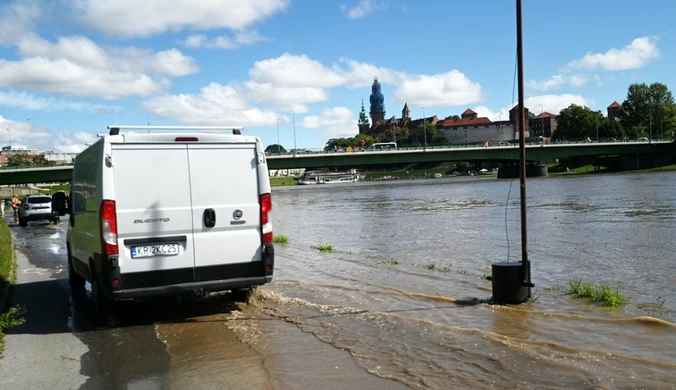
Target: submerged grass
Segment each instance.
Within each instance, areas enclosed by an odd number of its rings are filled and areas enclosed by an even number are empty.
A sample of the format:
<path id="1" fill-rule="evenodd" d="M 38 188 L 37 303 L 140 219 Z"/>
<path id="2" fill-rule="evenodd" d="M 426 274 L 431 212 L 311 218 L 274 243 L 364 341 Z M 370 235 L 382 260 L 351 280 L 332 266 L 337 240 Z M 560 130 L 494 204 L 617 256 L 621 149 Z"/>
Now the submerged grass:
<path id="1" fill-rule="evenodd" d="M 575 297 L 589 299 L 597 302 L 601 302 L 603 306 L 618 306 L 625 303 L 625 298 L 622 292 L 616 288 L 606 284 L 602 284 L 596 285 L 591 282 L 586 282 L 579 279 L 569 280 L 569 293 Z"/>
<path id="2" fill-rule="evenodd" d="M 283 235 L 277 235 L 273 236 L 273 241 L 274 243 L 283 244 L 287 244 L 289 240 L 288 237 L 287 237 Z"/>
<path id="3" fill-rule="evenodd" d="M 334 249 L 332 245 L 320 245 L 318 246 L 313 246 L 311 247 L 318 250 L 321 252 L 331 253 L 334 252 Z"/>

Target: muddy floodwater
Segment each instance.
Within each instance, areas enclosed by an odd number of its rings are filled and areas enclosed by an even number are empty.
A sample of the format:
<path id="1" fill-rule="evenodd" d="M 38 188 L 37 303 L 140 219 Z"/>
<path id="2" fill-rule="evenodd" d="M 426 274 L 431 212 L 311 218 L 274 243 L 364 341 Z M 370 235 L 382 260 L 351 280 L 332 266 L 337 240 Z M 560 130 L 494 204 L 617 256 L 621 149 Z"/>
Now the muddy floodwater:
<path id="1" fill-rule="evenodd" d="M 208 304 L 181 302 L 180 308 L 136 305 L 127 316 L 148 319 L 117 328 L 84 330 L 83 320 L 71 319 L 71 327 L 91 350 L 82 371 L 96 379 L 89 384 L 116 385 L 110 388 L 295 388 L 384 388 L 444 389 L 451 388 L 674 388 L 676 381 L 676 174 L 669 173 L 620 174 L 557 177 L 528 180 L 529 257 L 532 262 L 533 302 L 514 306 L 490 305 L 491 282 L 486 279 L 492 262 L 520 260 L 519 182 L 492 178 L 451 178 L 411 181 L 289 187 L 273 189 L 274 233 L 289 237 L 289 244 L 276 244 L 276 270 L 274 282 L 259 289 L 251 304 L 238 306 L 219 297 Z M 614 309 L 566 294 L 570 278 L 619 287 L 628 302 Z M 23 248 L 35 258 L 65 260 L 56 238 L 63 237 L 64 225 L 48 228 L 59 232 L 39 238 L 42 244 Z M 313 247 L 331 244 L 334 252 L 321 252 Z"/>

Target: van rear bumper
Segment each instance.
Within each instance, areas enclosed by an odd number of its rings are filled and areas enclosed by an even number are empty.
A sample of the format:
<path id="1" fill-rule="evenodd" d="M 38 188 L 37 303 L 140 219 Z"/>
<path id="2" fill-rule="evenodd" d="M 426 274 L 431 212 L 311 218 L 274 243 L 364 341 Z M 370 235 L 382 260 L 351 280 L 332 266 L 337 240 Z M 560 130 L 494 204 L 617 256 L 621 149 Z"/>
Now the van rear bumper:
<path id="1" fill-rule="evenodd" d="M 185 283 L 180 284 L 152 287 L 130 289 L 113 291 L 113 298 L 116 300 L 121 300 L 146 297 L 176 295 L 198 291 L 208 292 L 230 290 L 262 285 L 272 281 L 273 276 L 263 276 L 261 277 L 249 277 L 224 280 Z"/>

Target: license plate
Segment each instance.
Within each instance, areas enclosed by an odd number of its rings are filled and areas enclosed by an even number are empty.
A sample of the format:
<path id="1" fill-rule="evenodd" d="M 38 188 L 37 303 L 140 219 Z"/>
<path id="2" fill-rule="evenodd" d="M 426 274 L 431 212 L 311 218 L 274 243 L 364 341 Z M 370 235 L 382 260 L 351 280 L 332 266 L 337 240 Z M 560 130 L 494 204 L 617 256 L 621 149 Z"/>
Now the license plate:
<path id="1" fill-rule="evenodd" d="M 179 254 L 179 244 L 159 244 L 155 245 L 136 246 L 131 248 L 131 254 L 132 258 L 150 257 L 161 256 L 173 256 Z"/>

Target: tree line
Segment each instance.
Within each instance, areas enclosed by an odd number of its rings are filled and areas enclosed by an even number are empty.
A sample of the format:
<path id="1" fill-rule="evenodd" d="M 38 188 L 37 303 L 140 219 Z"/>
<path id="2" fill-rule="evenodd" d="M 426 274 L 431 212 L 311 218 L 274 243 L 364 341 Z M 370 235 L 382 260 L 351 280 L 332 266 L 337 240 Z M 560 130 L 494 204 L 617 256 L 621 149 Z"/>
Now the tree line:
<path id="1" fill-rule="evenodd" d="M 604 116 L 602 111 L 594 111 L 587 107 L 573 104 L 561 111 L 557 119 L 557 129 L 552 135 L 553 140 L 607 139 L 636 139 L 641 137 L 669 139 L 673 139 L 676 128 L 676 106 L 673 95 L 666 85 L 658 82 L 649 84 L 643 83 L 634 83 L 629 86 L 626 98 L 622 103 L 617 118 Z"/>

